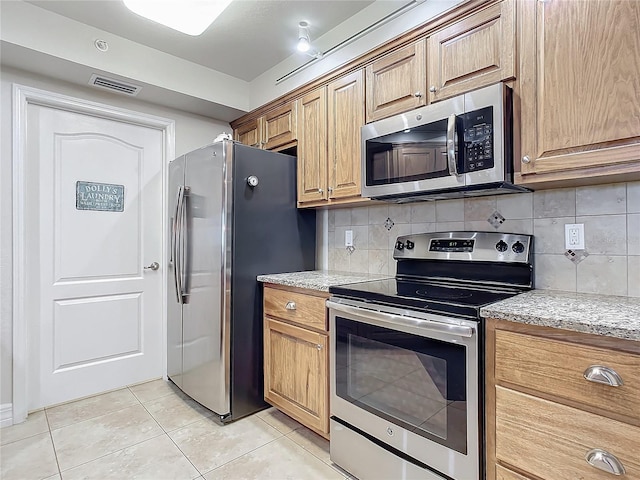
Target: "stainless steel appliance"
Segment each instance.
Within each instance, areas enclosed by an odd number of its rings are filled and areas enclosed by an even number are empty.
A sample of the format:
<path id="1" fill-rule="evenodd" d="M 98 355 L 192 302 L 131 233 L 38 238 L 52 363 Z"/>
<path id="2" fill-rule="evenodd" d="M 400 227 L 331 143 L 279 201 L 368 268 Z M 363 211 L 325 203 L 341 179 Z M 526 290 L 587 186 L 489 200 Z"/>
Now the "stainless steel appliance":
<path id="1" fill-rule="evenodd" d="M 363 177 L 362 196 L 398 202 L 505 193 L 527 190 L 513 184 L 512 161 L 512 104 L 511 89 L 500 83 L 398 115 L 362 126 L 362 167 Z"/>
<path id="2" fill-rule="evenodd" d="M 394 253 L 398 268 L 395 278 L 331 287 L 329 302 L 331 349 L 331 437 L 330 454 L 333 461 L 360 479 L 438 479 L 473 480 L 482 478 L 483 410 L 483 323 L 479 313 L 480 307 L 533 288 L 532 236 L 491 232 L 440 232 L 398 236 Z"/>
<path id="3" fill-rule="evenodd" d="M 262 291 L 255 277 L 260 274 L 307 270 L 315 267 L 315 213 L 296 209 L 296 158 L 223 140 L 182 156 L 171 162 L 169 169 L 169 220 L 168 333 L 167 365 L 169 378 L 188 395 L 217 414 L 220 421 L 227 422 L 264 408 L 263 391 Z"/>

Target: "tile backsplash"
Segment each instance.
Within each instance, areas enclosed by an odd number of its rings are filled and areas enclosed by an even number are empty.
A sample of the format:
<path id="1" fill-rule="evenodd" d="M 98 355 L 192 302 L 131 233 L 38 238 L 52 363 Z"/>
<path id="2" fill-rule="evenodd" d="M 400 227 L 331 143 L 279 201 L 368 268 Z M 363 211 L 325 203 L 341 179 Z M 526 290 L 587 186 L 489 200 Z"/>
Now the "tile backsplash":
<path id="1" fill-rule="evenodd" d="M 335 270 L 395 275 L 395 261 L 392 256 L 396 237 L 411 233 L 458 230 L 498 231 L 534 234 L 535 288 L 640 297 L 640 181 L 596 186 L 539 191 L 528 193 L 402 204 L 381 203 L 373 206 L 328 210 L 327 243 L 328 269 Z M 568 223 L 583 223 L 585 233 L 585 250 L 580 252 L 571 260 L 564 243 L 564 225 Z M 355 250 L 350 253 L 344 246 L 345 230 L 352 230 Z"/>

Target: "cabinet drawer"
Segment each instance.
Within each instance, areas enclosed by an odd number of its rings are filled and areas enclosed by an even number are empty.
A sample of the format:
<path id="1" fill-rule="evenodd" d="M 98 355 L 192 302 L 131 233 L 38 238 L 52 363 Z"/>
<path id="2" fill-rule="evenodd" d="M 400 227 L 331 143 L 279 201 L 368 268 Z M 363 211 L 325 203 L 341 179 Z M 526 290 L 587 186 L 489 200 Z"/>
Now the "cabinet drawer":
<path id="1" fill-rule="evenodd" d="M 628 416 L 640 421 L 640 356 L 527 335 L 508 331 L 496 330 L 496 340 L 495 377 L 498 382 L 507 382 L 597 408 L 604 414 L 608 412 Z M 615 387 L 586 380 L 583 374 L 592 366 L 604 366 L 618 373 L 624 385 Z"/>
<path id="2" fill-rule="evenodd" d="M 499 462 L 508 464 L 543 479 L 556 480 L 610 480 L 614 475 L 591 466 L 585 459 L 586 453 L 593 449 L 601 449 L 615 456 L 622 464 L 627 472 L 623 478 L 640 478 L 640 468 L 638 456 L 638 449 L 640 445 L 640 428 L 587 412 L 497 386 L 496 391 L 496 457 Z"/>
<path id="3" fill-rule="evenodd" d="M 277 289 L 265 286 L 264 291 L 264 313 L 267 315 L 287 320 L 308 327 L 323 331 L 327 331 L 327 319 L 325 302 L 328 295 L 324 296 L 315 296 L 284 290 Z"/>
<path id="4" fill-rule="evenodd" d="M 497 464 L 496 469 L 496 480 L 531 480 L 526 477 L 501 466 Z"/>

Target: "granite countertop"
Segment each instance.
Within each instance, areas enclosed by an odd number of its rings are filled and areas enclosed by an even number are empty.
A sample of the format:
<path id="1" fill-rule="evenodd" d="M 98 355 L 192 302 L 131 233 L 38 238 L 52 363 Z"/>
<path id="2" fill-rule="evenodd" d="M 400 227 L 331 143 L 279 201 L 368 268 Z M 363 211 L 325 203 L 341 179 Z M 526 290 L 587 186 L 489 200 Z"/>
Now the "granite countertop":
<path id="1" fill-rule="evenodd" d="M 315 271 L 307 271 L 276 274 L 258 275 L 257 280 L 264 283 L 269 283 L 328 292 L 330 286 L 333 286 L 394 277 L 391 275 L 378 275 L 362 273 L 317 270 Z"/>
<path id="2" fill-rule="evenodd" d="M 534 325 L 553 327 L 587 333 L 640 341 L 640 298 L 636 298 L 540 290 L 533 290 L 481 308 L 481 316 Z"/>

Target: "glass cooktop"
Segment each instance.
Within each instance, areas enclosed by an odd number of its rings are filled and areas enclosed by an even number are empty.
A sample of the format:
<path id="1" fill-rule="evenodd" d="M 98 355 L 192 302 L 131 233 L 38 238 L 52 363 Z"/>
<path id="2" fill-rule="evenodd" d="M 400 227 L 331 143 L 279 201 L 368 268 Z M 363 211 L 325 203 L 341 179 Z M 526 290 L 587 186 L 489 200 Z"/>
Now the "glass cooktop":
<path id="1" fill-rule="evenodd" d="M 408 308 L 430 313 L 463 316 L 469 318 L 480 319 L 480 307 L 517 295 L 518 291 L 506 289 L 495 289 L 453 284 L 434 283 L 427 281 L 401 280 L 403 279 L 388 279 L 364 282 L 330 287 L 329 292 L 336 296 L 349 298 L 369 303 L 377 303 L 402 308 Z"/>

